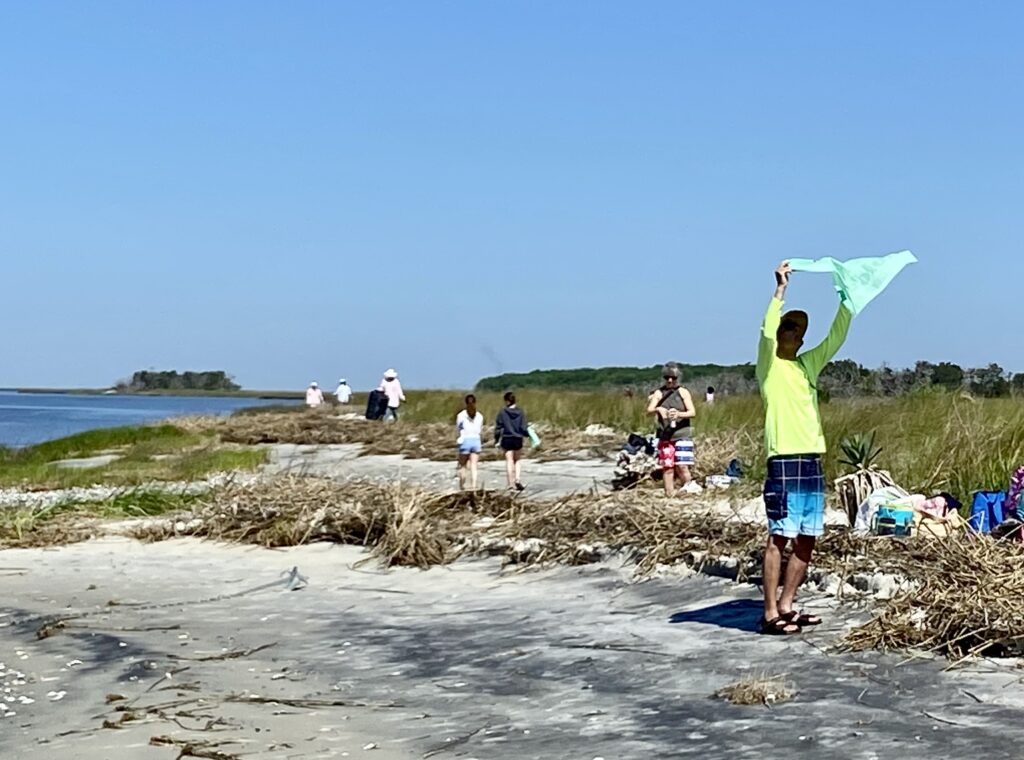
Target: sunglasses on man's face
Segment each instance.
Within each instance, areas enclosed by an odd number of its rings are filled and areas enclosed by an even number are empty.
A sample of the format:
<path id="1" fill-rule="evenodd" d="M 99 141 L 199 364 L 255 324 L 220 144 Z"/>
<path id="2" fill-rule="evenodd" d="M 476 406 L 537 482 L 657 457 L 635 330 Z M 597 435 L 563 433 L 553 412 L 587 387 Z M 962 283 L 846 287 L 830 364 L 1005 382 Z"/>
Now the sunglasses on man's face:
<path id="1" fill-rule="evenodd" d="M 795 321 L 787 320 L 781 323 L 780 329 L 784 331 L 798 331 L 801 329 L 801 325 Z"/>
<path id="2" fill-rule="evenodd" d="M 663 379 L 667 381 L 677 381 L 678 379 L 677 377 L 673 376 L 663 376 Z"/>

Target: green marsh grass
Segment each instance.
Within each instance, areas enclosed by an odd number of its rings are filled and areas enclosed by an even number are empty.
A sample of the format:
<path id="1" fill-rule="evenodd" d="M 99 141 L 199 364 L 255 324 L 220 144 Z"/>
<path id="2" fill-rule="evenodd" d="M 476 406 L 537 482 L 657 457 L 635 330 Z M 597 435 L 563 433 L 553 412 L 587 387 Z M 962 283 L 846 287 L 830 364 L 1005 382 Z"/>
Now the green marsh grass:
<path id="1" fill-rule="evenodd" d="M 91 431 L 25 448 L 0 450 L 0 485 L 34 488 L 66 488 L 101 484 L 105 485 L 132 486 L 154 481 L 195 480 L 214 472 L 256 469 L 267 460 L 267 451 L 261 448 L 226 447 L 219 444 L 213 432 L 201 433 L 187 432 L 171 424 L 125 427 Z M 53 463 L 60 459 L 91 457 L 102 452 L 117 454 L 119 458 L 107 465 L 79 469 L 59 467 Z"/>
<path id="2" fill-rule="evenodd" d="M 1013 469 L 1024 463 L 1024 398 L 979 399 L 952 393 L 932 393 L 891 398 L 835 399 L 820 406 L 829 451 L 824 460 L 828 479 L 839 477 L 849 469 L 839 464 L 839 442 L 852 434 L 874 432 L 882 452 L 877 462 L 908 490 L 924 492 L 947 490 L 964 500 L 975 490 L 1004 488 Z M 215 429 L 190 431 L 168 424 L 93 431 L 23 449 L 0 449 L 0 486 L 51 488 L 98 484 L 130 486 L 156 480 L 194 480 L 215 471 L 253 470 L 266 461 L 266 449 L 219 444 Z M 628 398 L 621 394 L 534 390 L 516 394 L 531 421 L 543 429 L 581 430 L 592 424 L 608 426 L 625 436 L 629 432 L 648 433 L 653 427 L 644 396 Z M 716 463 L 735 456 L 745 463 L 749 480 L 756 482 L 764 475 L 763 408 L 758 396 L 720 397 L 713 406 L 694 393 L 698 413 L 694 426 L 698 449 L 714 450 Z M 398 424 L 453 423 L 465 394 L 457 391 L 409 391 Z M 108 465 L 84 470 L 61 469 L 51 463 L 57 459 L 88 456 L 115 450 L 122 458 Z M 503 404 L 500 393 L 476 393 L 488 427 Z M 335 407 L 333 411 L 361 414 L 366 405 L 364 395 L 346 407 Z M 303 413 L 304 409 L 297 405 L 281 407 L 280 413 Z"/>
<path id="3" fill-rule="evenodd" d="M 980 399 L 958 393 L 931 393 L 890 398 L 834 399 L 820 406 L 828 450 L 825 459 L 826 476 L 831 480 L 849 471 L 839 463 L 839 442 L 851 434 L 876 432 L 876 443 L 883 448 L 877 465 L 890 471 L 898 483 L 911 491 L 930 492 L 946 489 L 963 500 L 977 490 L 1006 488 L 1011 471 L 1024 463 L 1024 398 Z M 646 399 L 641 396 L 628 398 L 620 394 L 544 391 L 517 391 L 517 400 L 532 422 L 559 428 L 581 429 L 591 424 L 608 425 L 621 433 L 651 431 L 652 419 L 645 413 Z M 694 391 L 697 416 L 694 422 L 697 443 L 729 441 L 735 445 L 735 453 L 747 466 L 748 476 L 756 480 L 764 476 L 763 407 L 759 396 L 720 397 L 710 406 Z M 408 392 L 408 401 L 401 409 L 402 420 L 420 422 L 451 421 L 461 407 L 464 393 L 451 391 Z M 490 425 L 503 403 L 499 393 L 477 393 L 478 405 Z"/>
<path id="4" fill-rule="evenodd" d="M 90 502 L 63 502 L 43 507 L 0 509 L 0 546 L 35 546 L 83 540 L 91 534 L 86 525 L 91 519 L 120 519 L 150 517 L 189 509 L 201 499 L 201 495 L 176 492 L 144 489 L 129 489 L 118 493 L 106 500 Z"/>
<path id="5" fill-rule="evenodd" d="M 0 449 L 0 463 L 14 463 L 47 462 L 77 456 L 87 456 L 103 451 L 129 446 L 160 443 L 177 444 L 188 434 L 171 424 L 148 426 L 127 426 L 93 430 L 19 449 L 9 448 Z"/>

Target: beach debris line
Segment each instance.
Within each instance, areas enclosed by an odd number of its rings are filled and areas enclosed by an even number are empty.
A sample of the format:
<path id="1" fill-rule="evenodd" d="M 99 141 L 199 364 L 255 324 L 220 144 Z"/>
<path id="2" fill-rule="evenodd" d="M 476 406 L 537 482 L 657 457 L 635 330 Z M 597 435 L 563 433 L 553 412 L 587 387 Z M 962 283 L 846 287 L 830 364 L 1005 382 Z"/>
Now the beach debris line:
<path id="1" fill-rule="evenodd" d="M 1024 543 L 967 533 L 939 541 L 913 541 L 913 549 L 890 559 L 892 571 L 913 581 L 895 594 L 870 621 L 850 631 L 844 639 L 844 647 L 851 650 L 928 650 L 957 660 L 970 656 L 1018 656 L 1024 653 Z"/>
<path id="2" fill-rule="evenodd" d="M 763 527 L 738 513 L 682 508 L 649 491 L 570 495 L 554 501 L 534 501 L 502 492 L 435 493 L 405 483 L 383 484 L 373 481 L 338 482 L 320 478 L 284 476 L 253 483 L 237 484 L 212 492 L 197 502 L 187 521 L 176 517 L 143 521 L 134 530 L 135 537 L 153 541 L 184 535 L 277 547 L 325 541 L 365 546 L 386 566 L 402 565 L 425 568 L 450 562 L 467 554 L 502 554 L 511 562 L 523 564 L 587 564 L 620 552 L 635 562 L 637 576 L 646 576 L 664 566 L 682 563 L 700 569 L 726 557 L 740 581 L 754 572 L 763 555 Z M 890 555 L 902 556 L 911 545 L 831 530 L 821 541 L 820 569 L 839 574 L 842 581 L 855 572 L 882 572 L 902 564 L 890 562 Z M 183 532 L 175 528 L 182 524 L 190 526 Z"/>
<path id="3" fill-rule="evenodd" d="M 223 442 L 250 445 L 273 443 L 284 443 L 312 445 L 337 444 L 362 444 L 361 455 L 403 455 L 410 458 L 446 461 L 453 457 L 451 425 L 443 422 L 420 422 L 402 421 L 396 425 L 382 426 L 378 422 L 337 416 L 319 408 L 302 410 L 258 411 L 209 421 L 204 429 L 215 431 Z M 556 429 L 539 423 L 535 429 L 544 436 L 544 446 L 531 452 L 530 459 L 545 461 L 578 458 L 582 456 L 613 457 L 621 436 L 609 429 L 591 430 Z M 481 460 L 496 460 L 501 458 L 501 451 L 485 445 L 481 453 Z"/>
<path id="4" fill-rule="evenodd" d="M 496 492 L 437 494 L 404 484 L 285 477 L 215 490 L 199 502 L 189 535 L 275 547 L 325 541 L 362 545 L 385 566 L 401 565 L 426 568 L 469 554 L 499 554 L 525 568 L 540 564 L 586 564 L 617 554 L 634 563 L 639 578 L 679 563 L 699 570 L 721 564 L 739 581 L 753 576 L 764 554 L 763 527 L 737 516 L 696 509 L 683 509 L 646 491 L 575 495 L 544 503 Z M 1024 652 L 1024 544 L 969 534 L 955 534 L 943 539 L 859 536 L 838 530 L 827 532 L 819 543 L 815 570 L 830 575 L 832 585 L 841 590 L 866 575 L 878 582 L 887 579 L 891 599 L 864 625 L 850 632 L 843 645 L 852 649 L 928 649 L 956 658 L 971 654 Z M 147 522 L 140 529 L 140 537 L 156 540 L 176 535 L 173 520 Z"/>
<path id="5" fill-rule="evenodd" d="M 158 735 L 150 738 L 149 742 L 150 746 L 167 747 L 175 747 L 179 749 L 178 760 L 182 758 L 203 758 L 207 760 L 240 760 L 241 756 L 234 753 L 223 752 L 216 748 L 233 742 L 215 742 L 204 740 L 185 740 L 163 735 Z"/>

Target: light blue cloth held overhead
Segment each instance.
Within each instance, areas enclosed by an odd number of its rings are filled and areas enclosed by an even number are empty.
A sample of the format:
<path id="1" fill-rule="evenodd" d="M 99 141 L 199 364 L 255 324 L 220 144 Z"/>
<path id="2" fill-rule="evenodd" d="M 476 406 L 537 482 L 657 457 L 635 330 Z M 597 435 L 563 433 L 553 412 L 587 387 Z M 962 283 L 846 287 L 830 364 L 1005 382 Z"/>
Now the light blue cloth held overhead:
<path id="1" fill-rule="evenodd" d="M 832 273 L 833 282 L 841 300 L 855 316 L 888 286 L 901 270 L 908 265 L 918 261 L 911 251 L 905 250 L 884 256 L 858 258 L 842 262 L 830 257 L 815 260 L 807 259 L 793 259 L 788 262 L 795 271 Z"/>

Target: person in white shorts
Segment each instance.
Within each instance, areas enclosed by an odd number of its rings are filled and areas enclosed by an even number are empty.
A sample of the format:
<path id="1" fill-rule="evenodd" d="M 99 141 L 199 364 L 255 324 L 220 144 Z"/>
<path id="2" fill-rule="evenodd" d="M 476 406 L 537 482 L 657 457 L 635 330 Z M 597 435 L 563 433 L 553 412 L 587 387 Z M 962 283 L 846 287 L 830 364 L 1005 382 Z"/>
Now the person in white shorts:
<path id="1" fill-rule="evenodd" d="M 476 491 L 478 483 L 478 465 L 480 454 L 482 450 L 482 431 L 484 423 L 484 416 L 476 409 L 476 397 L 472 394 L 465 396 L 465 409 L 459 412 L 456 419 L 458 455 L 458 472 L 460 490 L 465 488 L 466 476 L 468 468 L 471 489 Z"/>

